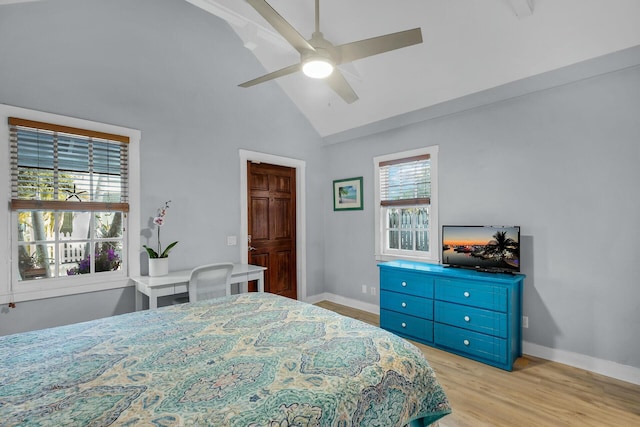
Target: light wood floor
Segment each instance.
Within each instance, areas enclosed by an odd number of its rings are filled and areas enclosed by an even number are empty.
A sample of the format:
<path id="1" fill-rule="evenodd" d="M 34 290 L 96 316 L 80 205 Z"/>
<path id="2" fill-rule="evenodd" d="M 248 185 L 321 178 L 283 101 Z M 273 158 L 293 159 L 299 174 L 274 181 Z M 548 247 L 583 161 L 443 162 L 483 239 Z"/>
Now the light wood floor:
<path id="1" fill-rule="evenodd" d="M 423 352 L 433 368 L 450 401 L 453 412 L 440 421 L 440 427 L 472 427 L 495 426 L 515 427 L 534 426 L 616 426 L 620 427 L 640 426 L 640 386 L 635 385 L 565 365 L 525 355 L 517 361 L 513 371 L 509 372 L 495 368 L 414 342 Z M 379 316 L 323 300 L 317 305 L 350 317 L 378 326 Z"/>

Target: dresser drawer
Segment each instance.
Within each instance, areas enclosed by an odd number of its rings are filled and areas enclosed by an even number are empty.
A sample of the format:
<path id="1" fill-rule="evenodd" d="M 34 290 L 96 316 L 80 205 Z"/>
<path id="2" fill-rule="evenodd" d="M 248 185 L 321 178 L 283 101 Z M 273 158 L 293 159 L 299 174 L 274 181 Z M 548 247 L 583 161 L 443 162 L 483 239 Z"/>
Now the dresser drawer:
<path id="1" fill-rule="evenodd" d="M 440 301 L 435 301 L 434 306 L 434 320 L 438 322 L 502 338 L 507 338 L 507 317 L 505 313 L 461 305 Z"/>
<path id="2" fill-rule="evenodd" d="M 459 352 L 463 352 L 474 358 L 479 358 L 490 361 L 505 364 L 507 361 L 506 340 L 504 339 L 475 332 L 451 326 L 435 323 L 434 326 L 434 341 L 436 345 L 449 348 Z"/>
<path id="3" fill-rule="evenodd" d="M 380 274 L 380 289 L 428 298 L 433 298 L 433 277 L 426 275 L 417 273 L 384 269 Z"/>
<path id="4" fill-rule="evenodd" d="M 483 283 L 463 280 L 447 279 L 436 279 L 435 284 L 435 298 L 439 300 L 499 311 L 506 312 L 507 308 L 507 289 L 504 287 Z"/>
<path id="5" fill-rule="evenodd" d="M 390 310 L 401 313 L 432 320 L 433 318 L 433 300 L 406 294 L 391 292 L 384 290 L 380 291 L 381 308 Z"/>
<path id="6" fill-rule="evenodd" d="M 433 342 L 433 321 L 417 317 L 382 309 L 380 315 L 380 327 L 386 330 L 413 337 L 423 341 Z"/>

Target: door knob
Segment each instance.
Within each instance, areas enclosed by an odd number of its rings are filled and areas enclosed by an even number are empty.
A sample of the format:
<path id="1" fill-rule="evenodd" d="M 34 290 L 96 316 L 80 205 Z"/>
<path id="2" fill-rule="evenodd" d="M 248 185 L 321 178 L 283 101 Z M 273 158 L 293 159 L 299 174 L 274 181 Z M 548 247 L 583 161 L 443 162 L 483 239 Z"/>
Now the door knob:
<path id="1" fill-rule="evenodd" d="M 248 249 L 249 251 L 253 251 L 257 249 L 256 248 L 252 246 L 249 246 Z"/>

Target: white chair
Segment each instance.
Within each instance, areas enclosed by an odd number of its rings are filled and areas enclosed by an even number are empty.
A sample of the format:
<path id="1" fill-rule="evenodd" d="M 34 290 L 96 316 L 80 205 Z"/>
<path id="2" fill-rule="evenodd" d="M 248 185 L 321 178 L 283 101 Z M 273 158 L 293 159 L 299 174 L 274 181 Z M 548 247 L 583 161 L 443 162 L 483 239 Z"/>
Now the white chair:
<path id="1" fill-rule="evenodd" d="M 174 300 L 174 304 L 187 302 L 194 302 L 231 294 L 230 284 L 233 267 L 233 263 L 219 263 L 200 266 L 192 270 L 189 281 L 189 298 L 178 298 Z"/>

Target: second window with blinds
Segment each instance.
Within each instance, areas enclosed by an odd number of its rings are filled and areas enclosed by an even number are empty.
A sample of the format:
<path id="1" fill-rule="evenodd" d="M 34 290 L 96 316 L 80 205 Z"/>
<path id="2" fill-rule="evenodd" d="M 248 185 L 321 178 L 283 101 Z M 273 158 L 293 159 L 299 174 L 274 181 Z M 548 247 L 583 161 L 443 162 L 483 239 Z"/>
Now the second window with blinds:
<path id="1" fill-rule="evenodd" d="M 402 258 L 438 263 L 437 179 L 437 145 L 425 148 L 376 157 L 374 161 L 376 192 L 375 196 L 376 218 L 376 257 L 380 260 L 388 260 Z"/>

